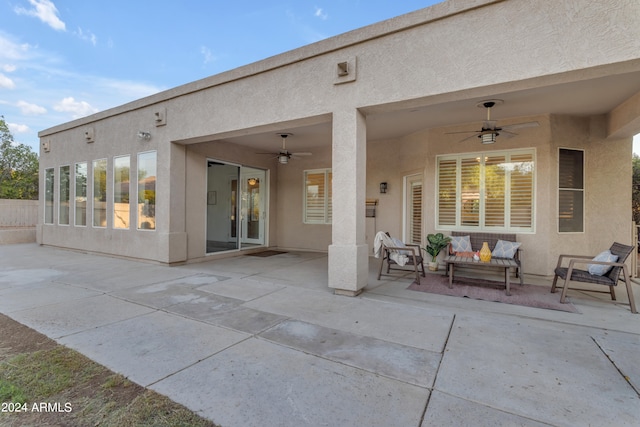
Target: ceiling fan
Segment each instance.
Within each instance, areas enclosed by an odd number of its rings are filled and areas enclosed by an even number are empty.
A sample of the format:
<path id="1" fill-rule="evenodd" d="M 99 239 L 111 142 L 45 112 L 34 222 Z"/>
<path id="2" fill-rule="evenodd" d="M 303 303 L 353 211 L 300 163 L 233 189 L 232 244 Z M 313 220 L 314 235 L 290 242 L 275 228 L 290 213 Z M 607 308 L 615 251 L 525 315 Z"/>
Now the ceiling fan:
<path id="1" fill-rule="evenodd" d="M 262 153 L 256 153 L 259 154 L 270 154 L 275 156 L 280 164 L 287 164 L 290 158 L 294 158 L 294 159 L 298 158 L 302 156 L 309 156 L 313 154 L 309 152 L 298 152 L 294 153 L 290 152 L 286 149 L 286 138 L 294 135 L 290 133 L 280 133 L 276 134 L 282 138 L 282 147 L 279 152 L 275 153 L 276 152 Z"/>
<path id="2" fill-rule="evenodd" d="M 537 121 L 531 122 L 519 123 L 498 127 L 496 121 L 491 119 L 491 108 L 504 102 L 502 100 L 494 99 L 480 102 L 476 106 L 487 109 L 487 118 L 483 123 L 481 130 L 477 131 L 469 131 L 449 132 L 446 134 L 469 133 L 473 133 L 473 135 L 463 139 L 460 142 L 476 137 L 480 138 L 482 144 L 491 144 L 495 142 L 498 135 L 503 135 L 508 138 L 518 135 L 511 130 L 532 127 L 536 127 L 540 125 Z"/>

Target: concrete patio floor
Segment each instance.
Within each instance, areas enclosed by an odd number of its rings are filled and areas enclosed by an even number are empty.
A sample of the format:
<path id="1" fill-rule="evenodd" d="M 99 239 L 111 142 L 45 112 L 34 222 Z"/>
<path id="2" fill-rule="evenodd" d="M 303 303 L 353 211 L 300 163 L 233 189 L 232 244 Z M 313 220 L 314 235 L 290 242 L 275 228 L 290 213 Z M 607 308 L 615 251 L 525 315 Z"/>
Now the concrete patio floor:
<path id="1" fill-rule="evenodd" d="M 174 267 L 169 267 L 26 244 L 0 245 L 0 311 L 144 386 L 159 392 L 223 426 L 640 426 L 640 315 L 631 314 L 628 305 L 610 302 L 607 297 L 569 290 L 569 297 L 580 313 L 562 312 L 408 291 L 413 275 L 377 278 L 378 260 L 371 258 L 369 287 L 358 298 L 335 296 L 327 286 L 327 256 L 319 253 L 291 252 L 266 258 L 244 256 Z M 525 283 L 551 285 L 549 280 L 525 276 Z M 625 303 L 626 292 L 620 287 L 617 297 Z M 640 286 L 633 284 L 637 301 Z"/>

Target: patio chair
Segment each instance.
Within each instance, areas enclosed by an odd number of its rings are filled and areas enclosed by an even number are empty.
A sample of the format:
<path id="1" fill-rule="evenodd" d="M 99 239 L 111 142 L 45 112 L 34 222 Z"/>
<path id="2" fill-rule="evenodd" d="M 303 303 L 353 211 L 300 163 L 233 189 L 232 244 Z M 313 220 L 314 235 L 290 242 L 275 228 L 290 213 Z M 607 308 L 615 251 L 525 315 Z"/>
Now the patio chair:
<path id="1" fill-rule="evenodd" d="M 594 260 L 594 256 L 570 255 L 560 255 L 558 261 L 551 290 L 551 293 L 555 293 L 558 277 L 564 279 L 560 302 L 564 304 L 569 281 L 574 281 L 608 286 L 612 300 L 616 300 L 615 292 L 614 288 L 619 280 L 623 280 L 625 282 L 632 314 L 637 313 L 635 302 L 632 292 L 631 282 L 629 272 L 625 262 L 628 257 L 633 251 L 633 247 L 614 242 L 609 251 L 614 255 L 619 256 L 616 262 L 599 261 Z M 573 268 L 578 264 L 584 264 L 609 266 L 611 268 L 602 275 L 591 274 L 588 270 Z M 568 267 L 562 267 L 563 259 L 569 259 Z M 606 293 L 608 292 L 574 288 L 570 288 L 591 292 L 597 292 Z M 623 279 L 619 278 L 622 271 Z"/>
<path id="2" fill-rule="evenodd" d="M 411 271 L 404 268 L 392 268 L 392 265 L 405 266 L 412 266 L 415 273 L 416 281 L 420 283 L 420 275 L 418 267 L 420 267 L 422 277 L 425 277 L 425 270 L 420 246 L 416 244 L 406 244 L 397 239 L 392 239 L 388 232 L 378 232 L 375 237 L 374 246 L 374 253 L 376 258 L 382 257 L 379 269 L 379 273 L 377 278 L 379 281 L 382 274 L 383 266 L 386 262 L 387 266 L 386 273 L 389 274 L 390 270 L 405 271 L 403 272 Z"/>

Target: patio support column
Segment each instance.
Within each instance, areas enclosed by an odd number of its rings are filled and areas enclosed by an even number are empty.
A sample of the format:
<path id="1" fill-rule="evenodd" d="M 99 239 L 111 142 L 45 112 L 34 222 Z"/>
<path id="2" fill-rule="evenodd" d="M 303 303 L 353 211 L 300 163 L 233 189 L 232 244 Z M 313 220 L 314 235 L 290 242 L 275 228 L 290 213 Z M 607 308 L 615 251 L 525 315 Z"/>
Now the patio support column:
<path id="1" fill-rule="evenodd" d="M 334 112 L 333 117 L 332 150 L 332 243 L 329 247 L 328 256 L 328 285 L 337 294 L 352 296 L 358 295 L 367 284 L 368 276 L 368 248 L 365 235 L 366 161 L 366 123 L 364 115 L 354 107 Z"/>

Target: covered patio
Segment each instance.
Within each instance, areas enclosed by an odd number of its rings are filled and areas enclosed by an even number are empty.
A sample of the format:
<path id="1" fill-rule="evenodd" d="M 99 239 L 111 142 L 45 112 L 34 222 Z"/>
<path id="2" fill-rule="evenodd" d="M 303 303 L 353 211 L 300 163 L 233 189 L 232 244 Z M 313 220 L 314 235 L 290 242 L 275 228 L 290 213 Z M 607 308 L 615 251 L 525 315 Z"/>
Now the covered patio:
<path id="1" fill-rule="evenodd" d="M 616 241 L 631 245 L 631 138 L 640 131 L 640 32 L 638 2 L 630 1 L 595 3 L 587 0 L 545 1 L 534 5 L 519 1 L 482 0 L 474 3 L 449 1 L 250 64 L 40 132 L 42 184 L 37 239 L 40 244 L 148 260 L 174 265 L 236 255 L 260 247 L 328 253 L 326 285 L 336 293 L 354 296 L 374 285 L 369 274 L 369 258 L 376 231 L 383 230 L 406 241 L 423 245 L 426 234 L 459 230 L 515 233 L 523 244 L 523 273 L 545 277 L 552 274 L 559 253 L 596 252 Z M 156 175 L 147 196 L 121 198 L 120 187 L 146 167 Z M 69 183 L 93 179 L 83 195 L 93 206 L 73 209 Z M 367 216 L 367 202 L 375 205 L 375 216 Z M 151 185 L 138 178 L 138 189 Z M 312 153 L 296 160 L 295 152 Z M 285 151 L 281 135 L 288 135 Z M 115 206 L 128 203 L 128 210 Z"/>
<path id="2" fill-rule="evenodd" d="M 25 244 L 0 246 L 0 257 L 6 265 L 0 272 L 0 312 L 78 351 L 139 384 L 159 392 L 223 426 L 260 425 L 433 426 L 450 425 L 549 425 L 636 426 L 640 418 L 640 372 L 636 363 L 640 334 L 638 318 L 625 307 L 573 292 L 569 296 L 580 312 L 570 313 L 407 291 L 413 276 L 374 282 L 357 298 L 336 297 L 326 288 L 328 255 L 314 252 L 290 252 L 265 258 L 242 256 L 174 267 Z M 368 275 L 376 278 L 377 263 L 371 258 Z"/>

